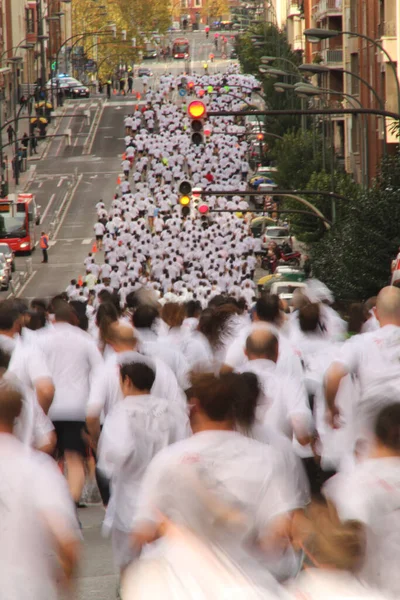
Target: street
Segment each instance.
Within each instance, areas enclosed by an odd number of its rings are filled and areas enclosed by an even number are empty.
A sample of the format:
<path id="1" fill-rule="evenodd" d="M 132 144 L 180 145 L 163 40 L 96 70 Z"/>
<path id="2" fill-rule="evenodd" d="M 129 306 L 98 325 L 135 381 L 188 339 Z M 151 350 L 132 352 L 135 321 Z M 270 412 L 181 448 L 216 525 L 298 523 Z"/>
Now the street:
<path id="1" fill-rule="evenodd" d="M 41 264 L 42 257 L 38 244 L 31 258 L 19 255 L 16 259 L 17 271 L 14 275 L 15 294 L 29 302 L 36 297 L 49 299 L 64 290 L 71 279 L 85 275 L 83 260 L 91 250 L 95 239 L 93 228 L 96 217 L 95 205 L 102 198 L 108 209 L 114 194 L 118 177 L 121 173 L 121 156 L 124 146 L 123 116 L 131 112 L 135 102 L 131 97 L 113 95 L 109 101 L 104 95 L 84 99 L 67 101 L 62 109 L 65 116 L 57 120 L 55 133 L 61 133 L 70 128 L 72 133 L 72 143 L 69 147 L 64 138 L 54 138 L 49 142 L 41 160 L 29 161 L 28 165 L 34 165 L 34 174 L 26 190 L 35 194 L 42 217 L 42 222 L 37 228 L 37 240 L 42 230 L 50 233 L 49 264 Z M 116 593 L 118 579 L 113 564 L 110 540 L 102 537 L 101 528 L 104 511 L 101 505 L 91 505 L 79 511 L 84 543 L 83 557 L 77 577 L 77 600 L 114 600 Z M 191 70 L 203 73 L 203 65 L 214 48 L 213 39 L 205 40 L 204 32 L 188 33 L 191 44 Z M 157 86 L 158 79 L 164 73 L 178 74 L 183 72 L 184 60 L 165 62 L 144 61 L 143 66 L 148 66 L 153 73 L 148 86 Z M 233 61 L 218 59 L 213 63 L 209 63 L 210 72 L 222 71 Z M 142 80 L 135 78 L 134 91 L 143 92 Z M 5 298 L 13 295 L 11 290 L 0 292 L 0 298 Z M 25 280 L 19 275 L 30 268 Z M 90 123 L 83 115 L 90 111 Z"/>
<path id="2" fill-rule="evenodd" d="M 91 250 L 94 240 L 95 204 L 102 198 L 107 207 L 115 191 L 117 178 L 121 173 L 121 156 L 123 149 L 123 116 L 130 113 L 135 103 L 130 96 L 113 95 L 108 101 L 104 92 L 103 96 L 95 95 L 88 99 L 70 100 L 64 103 L 63 111 L 67 116 L 57 119 L 56 134 L 71 128 L 72 145 L 68 146 L 64 138 L 54 138 L 49 143 L 41 161 L 28 161 L 28 165 L 35 165 L 34 177 L 26 191 L 34 193 L 42 215 L 41 225 L 37 229 L 38 236 L 42 230 L 50 233 L 49 264 L 41 265 L 41 253 L 37 247 L 32 256 L 32 266 L 27 266 L 27 257 L 16 257 L 17 272 L 14 276 L 17 295 L 29 301 L 36 296 L 49 298 L 63 290 L 71 279 L 84 275 L 83 260 Z M 203 64 L 214 49 L 212 38 L 205 40 L 204 32 L 187 33 L 191 46 L 190 70 L 203 73 Z M 153 74 L 148 83 L 149 87 L 156 86 L 160 76 L 164 73 L 180 74 L 184 68 L 184 60 L 176 60 L 163 62 L 146 60 L 143 64 L 151 69 Z M 209 64 L 210 73 L 223 71 L 232 61 L 219 58 L 217 53 L 215 62 Z M 141 78 L 135 78 L 134 91 L 143 93 Z M 29 270 L 27 278 L 21 281 L 18 272 Z M 2 291 L 0 298 L 6 297 L 13 292 Z M 90 111 L 90 122 L 83 116 Z"/>

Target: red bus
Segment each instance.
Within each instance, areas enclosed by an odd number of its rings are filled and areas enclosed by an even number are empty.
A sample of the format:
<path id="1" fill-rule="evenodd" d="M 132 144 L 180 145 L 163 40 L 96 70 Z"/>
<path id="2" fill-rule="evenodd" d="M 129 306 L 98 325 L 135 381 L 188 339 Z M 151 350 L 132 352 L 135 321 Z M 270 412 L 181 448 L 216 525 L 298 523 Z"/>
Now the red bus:
<path id="1" fill-rule="evenodd" d="M 34 248 L 36 243 L 36 233 L 35 228 L 39 223 L 39 218 L 34 194 L 17 194 L 16 201 L 10 193 L 9 198 L 0 199 L 0 243 L 4 242 L 8 244 L 13 252 L 26 252 L 30 254 Z"/>
<path id="2" fill-rule="evenodd" d="M 172 49 L 172 54 L 173 58 L 178 59 L 184 59 L 187 55 L 188 57 L 190 49 L 189 40 L 185 38 L 178 38 L 174 40 L 174 41 Z"/>

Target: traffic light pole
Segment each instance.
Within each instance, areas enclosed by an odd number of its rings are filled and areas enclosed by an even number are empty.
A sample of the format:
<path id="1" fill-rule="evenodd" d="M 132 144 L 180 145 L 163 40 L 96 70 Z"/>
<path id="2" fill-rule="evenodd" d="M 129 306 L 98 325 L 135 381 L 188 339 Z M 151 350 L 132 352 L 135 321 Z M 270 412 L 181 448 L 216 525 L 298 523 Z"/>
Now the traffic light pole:
<path id="1" fill-rule="evenodd" d="M 278 209 L 273 211 L 274 213 L 281 214 L 303 214 L 308 216 L 312 216 L 321 220 L 324 224 L 327 229 L 328 229 L 332 226 L 332 222 L 327 219 L 322 215 L 304 210 L 296 209 Z M 239 211 L 236 209 L 212 209 L 208 211 L 211 213 L 227 213 L 234 214 Z M 250 212 L 255 213 L 265 214 L 266 211 L 263 209 L 255 209 Z"/>
<path id="2" fill-rule="evenodd" d="M 347 109 L 310 109 L 304 110 L 298 109 L 286 110 L 288 109 L 256 111 L 248 111 L 244 110 L 240 111 L 225 110 L 219 111 L 207 111 L 207 117 L 230 116 L 246 116 L 250 115 L 269 116 L 275 117 L 289 115 L 331 115 L 346 114 L 353 115 L 368 114 L 388 117 L 398 121 L 400 118 L 400 113 L 377 109 L 353 108 L 349 108 Z"/>

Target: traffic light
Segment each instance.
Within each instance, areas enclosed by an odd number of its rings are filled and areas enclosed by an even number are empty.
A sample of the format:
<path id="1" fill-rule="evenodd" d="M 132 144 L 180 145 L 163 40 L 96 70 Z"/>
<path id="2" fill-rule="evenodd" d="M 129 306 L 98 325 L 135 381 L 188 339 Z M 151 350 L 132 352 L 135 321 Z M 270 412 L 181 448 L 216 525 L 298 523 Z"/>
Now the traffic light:
<path id="1" fill-rule="evenodd" d="M 258 133 L 257 135 L 257 139 L 258 141 L 262 141 L 264 138 L 264 134 L 262 133 Z"/>
<path id="2" fill-rule="evenodd" d="M 185 180 L 183 180 L 179 185 L 179 186 L 178 190 L 180 195 L 179 202 L 180 203 L 182 207 L 189 207 L 191 201 L 192 185 L 189 181 Z"/>
<path id="3" fill-rule="evenodd" d="M 198 206 L 198 210 L 201 215 L 204 216 L 208 214 L 209 209 L 208 205 L 204 204 L 202 204 Z"/>
<path id="4" fill-rule="evenodd" d="M 204 143 L 204 139 L 203 130 L 204 127 L 203 120 L 206 115 L 206 108 L 204 103 L 200 101 L 196 100 L 189 104 L 188 109 L 188 113 L 191 119 L 191 141 L 194 145 L 198 146 Z"/>

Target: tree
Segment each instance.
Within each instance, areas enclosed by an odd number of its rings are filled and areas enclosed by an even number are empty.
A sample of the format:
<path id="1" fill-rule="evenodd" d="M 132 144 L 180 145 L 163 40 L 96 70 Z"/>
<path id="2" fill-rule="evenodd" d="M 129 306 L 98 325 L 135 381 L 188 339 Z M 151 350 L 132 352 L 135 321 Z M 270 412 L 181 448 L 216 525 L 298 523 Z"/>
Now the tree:
<path id="1" fill-rule="evenodd" d="M 229 7 L 228 0 L 205 0 L 201 9 L 203 16 L 206 16 L 207 20 L 207 24 L 217 20 L 223 19 L 223 17 L 229 15 Z"/>
<path id="2" fill-rule="evenodd" d="M 273 66 L 289 72 L 284 78 L 286 82 L 294 83 L 299 78 L 296 68 L 285 61 L 288 60 L 297 65 L 301 63 L 299 55 L 292 51 L 285 33 L 273 25 L 265 23 L 258 23 L 243 34 L 236 37 L 235 46 L 242 71 L 256 75 L 258 79 L 262 79 L 261 90 L 266 100 L 267 106 L 271 109 L 293 109 L 302 107 L 300 99 L 291 92 L 285 93 L 276 92 L 274 85 L 277 80 L 267 76 L 262 76 L 259 71 L 262 56 L 273 56 L 277 58 Z M 288 130 L 299 127 L 301 121 L 298 116 L 287 115 L 276 118 L 266 117 L 266 124 L 270 133 L 281 136 Z M 251 39 L 255 36 L 260 36 L 259 45 L 255 45 Z M 267 140 L 271 149 L 275 146 L 274 137 Z M 279 57 L 286 60 L 280 62 Z"/>
<path id="3" fill-rule="evenodd" d="M 348 206 L 345 217 L 327 234 L 311 248 L 311 255 L 315 276 L 321 278 L 332 290 L 338 298 L 345 300 L 364 300 L 374 295 L 389 282 L 391 261 L 396 254 L 400 245 L 400 232 L 399 228 L 400 216 L 399 190 L 400 186 L 400 156 L 396 155 L 386 159 L 382 162 L 380 175 L 372 188 L 356 197 Z"/>

